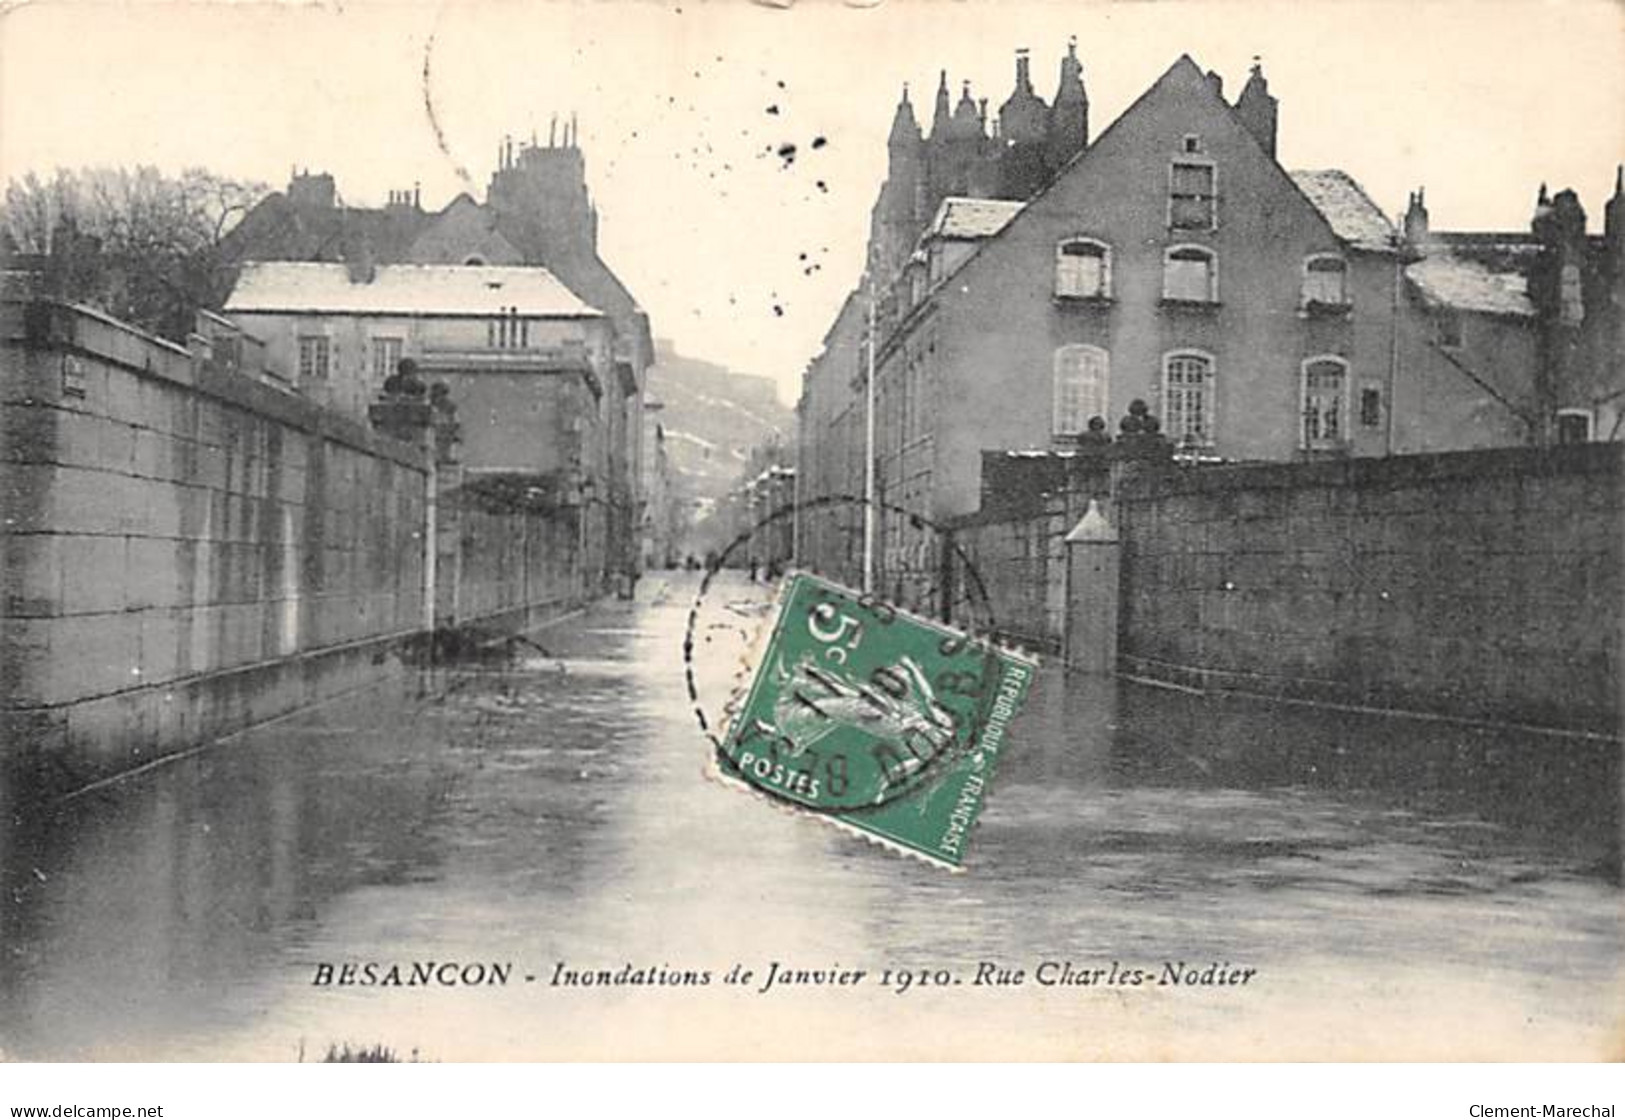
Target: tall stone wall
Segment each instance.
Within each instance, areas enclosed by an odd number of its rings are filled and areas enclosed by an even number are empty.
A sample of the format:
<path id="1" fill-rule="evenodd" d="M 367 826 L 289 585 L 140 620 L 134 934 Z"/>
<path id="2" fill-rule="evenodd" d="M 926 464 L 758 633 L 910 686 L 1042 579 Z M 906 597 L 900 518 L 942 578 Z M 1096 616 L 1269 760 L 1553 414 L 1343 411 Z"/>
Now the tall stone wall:
<path id="1" fill-rule="evenodd" d="M 578 513 L 546 513 L 454 492 L 441 495 L 437 625 L 441 627 L 468 627 L 477 632 L 521 630 L 546 620 L 600 590 L 580 565 Z"/>
<path id="2" fill-rule="evenodd" d="M 1123 542 L 1122 665 L 1161 679 L 1293 696 L 1618 733 L 1624 508 L 1619 444 L 1589 444 L 1546 449 L 1520 448 L 1314 463 L 1225 467 L 1124 477 L 1117 487 L 1117 516 Z"/>
<path id="3" fill-rule="evenodd" d="M 0 608 L 0 763 L 43 789 L 70 789 L 376 680 L 392 642 L 423 627 L 425 454 L 239 374 L 218 370 L 198 355 L 86 309 L 46 303 L 0 303 L 0 570 L 4 593 Z"/>
<path id="4" fill-rule="evenodd" d="M 1544 449 L 1518 448 L 1370 459 L 1180 469 L 1141 465 L 1118 467 L 1107 508 L 1122 538 L 1119 669 L 1169 683 L 1617 734 L 1620 730 L 1620 627 L 1625 598 L 1625 511 L 1621 445 L 1601 443 Z M 998 626 L 1006 636 L 1056 650 L 1062 644 L 1066 587 L 1063 537 L 1102 488 L 1094 475 L 1069 477 L 1063 487 L 1013 500 L 1021 480 L 1012 473 L 978 514 L 955 521 L 952 534 L 985 583 Z M 1049 478 L 1035 462 L 1032 478 Z"/>

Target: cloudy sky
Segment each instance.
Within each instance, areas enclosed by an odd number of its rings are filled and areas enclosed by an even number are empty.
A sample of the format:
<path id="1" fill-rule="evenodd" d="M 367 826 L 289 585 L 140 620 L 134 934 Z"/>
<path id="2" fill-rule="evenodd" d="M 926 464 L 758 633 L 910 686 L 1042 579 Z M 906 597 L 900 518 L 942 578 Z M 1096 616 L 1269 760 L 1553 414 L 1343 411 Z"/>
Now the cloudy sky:
<path id="1" fill-rule="evenodd" d="M 994 3 L 989 0 L 883 0 L 867 5 L 631 2 L 232 4 L 36 0 L 0 16 L 0 178 L 62 166 L 151 163 L 171 171 L 194 165 L 283 187 L 293 165 L 333 172 L 348 203 L 378 206 L 389 190 L 421 182 L 425 205 L 438 207 L 463 188 L 482 194 L 503 135 L 546 134 L 551 114 L 577 112 L 591 187 L 601 210 L 601 251 L 682 351 L 775 378 L 787 402 L 862 261 L 867 214 L 884 171 L 884 138 L 901 85 L 910 82 L 916 107 L 927 113 L 939 67 L 997 106 L 1010 91 L 1015 48 L 1030 47 L 1038 92 L 1051 98 L 1068 35 L 1077 35 L 1097 133 L 1183 52 L 1223 74 L 1233 96 L 1257 54 L 1281 103 L 1280 156 L 1289 168 L 1343 167 L 1392 213 L 1423 183 L 1436 227 L 1524 228 L 1539 181 L 1577 189 L 1596 226 L 1625 146 L 1625 5 L 1615 0 L 1507 0 L 1503 2 L 1148 2 Z"/>

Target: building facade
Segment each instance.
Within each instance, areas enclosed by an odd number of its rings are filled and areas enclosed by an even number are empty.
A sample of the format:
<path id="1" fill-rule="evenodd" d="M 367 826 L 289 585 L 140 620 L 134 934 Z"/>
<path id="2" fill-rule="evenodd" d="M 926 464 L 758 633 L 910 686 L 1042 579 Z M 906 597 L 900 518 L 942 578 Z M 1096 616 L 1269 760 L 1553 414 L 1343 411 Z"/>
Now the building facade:
<path id="1" fill-rule="evenodd" d="M 606 406 L 613 415 L 602 417 L 608 447 L 604 476 L 593 476 L 588 501 L 602 509 L 611 568 L 635 570 L 643 554 L 637 538 L 644 517 L 641 487 L 644 434 L 642 399 L 653 349 L 648 317 L 597 251 L 598 216 L 586 184 L 585 158 L 577 142 L 574 123 L 555 123 L 544 143 L 503 141 L 483 202 L 462 193 L 438 211 L 424 210 L 417 186 L 391 192 L 385 207 L 348 206 L 330 174 L 295 171 L 286 190 L 264 198 L 226 237 L 222 251 L 240 268 L 266 261 L 339 263 L 361 276 L 387 265 L 443 265 L 537 270 L 595 312 L 593 365 L 602 358 Z M 512 414 L 501 399 L 462 400 L 465 455 L 472 462 L 481 456 L 474 415 L 500 415 L 502 431 L 517 414 L 536 416 L 535 442 L 551 442 L 553 430 L 571 422 L 575 414 L 540 415 L 537 401 L 522 395 L 513 399 Z M 556 341 L 537 315 L 513 328 L 538 334 L 484 334 L 485 327 L 467 325 L 469 350 L 544 350 Z M 376 386 L 387 358 L 357 336 L 349 341 L 366 351 L 359 360 Z M 348 409 L 366 408 L 357 382 L 329 387 L 332 402 Z M 505 394 L 501 380 L 484 375 L 457 390 Z M 424 370 L 447 380 L 456 370 Z M 402 334 L 403 356 L 410 356 L 409 334 Z M 573 443 L 567 438 L 556 446 L 568 452 Z"/>
<path id="2" fill-rule="evenodd" d="M 1186 462 L 1282 460 L 1496 446 L 1558 438 L 1558 409 L 1592 401 L 1591 435 L 1609 426 L 1618 389 L 1619 203 L 1603 239 L 1586 239 L 1583 219 L 1553 199 L 1529 241 L 1527 285 L 1471 259 L 1462 237 L 1425 237 L 1412 215 L 1410 237 L 1393 226 L 1352 177 L 1339 170 L 1288 172 L 1276 158 L 1277 103 L 1257 65 L 1234 105 L 1224 100 L 1220 78 L 1183 56 L 1110 126 L 1024 199 L 944 198 L 902 259 L 882 236 L 874 239 L 865 284 L 847 301 L 806 374 L 800 408 L 804 504 L 826 494 L 862 492 L 869 307 L 873 307 L 875 454 L 883 590 L 930 584 L 938 567 L 931 530 L 911 524 L 909 513 L 939 522 L 977 509 L 982 450 L 1070 447 L 1097 417 L 1113 429 L 1132 401 L 1144 401 Z M 860 503 L 815 507 L 801 533 L 804 563 L 851 579 L 860 554 Z M 1475 268 L 1503 299 L 1481 308 L 1459 278 Z M 1567 334 L 1547 330 L 1566 289 L 1579 301 Z M 1439 342 L 1440 322 L 1464 318 L 1465 338 Z M 891 176 L 910 176 L 893 150 Z"/>
<path id="3" fill-rule="evenodd" d="M 627 540 L 617 540 L 617 522 L 628 519 L 629 428 L 637 425 L 637 386 L 625 364 L 616 360 L 614 325 L 539 266 L 379 265 L 363 270 L 343 263 L 247 262 L 224 310 L 248 335 L 263 341 L 269 365 L 289 371 L 300 394 L 361 421 L 406 358 L 455 411 L 461 438 L 456 455 L 447 457 L 441 489 L 445 501 L 518 492 L 555 509 L 557 542 L 584 593 L 603 589 L 613 575 L 628 571 Z"/>

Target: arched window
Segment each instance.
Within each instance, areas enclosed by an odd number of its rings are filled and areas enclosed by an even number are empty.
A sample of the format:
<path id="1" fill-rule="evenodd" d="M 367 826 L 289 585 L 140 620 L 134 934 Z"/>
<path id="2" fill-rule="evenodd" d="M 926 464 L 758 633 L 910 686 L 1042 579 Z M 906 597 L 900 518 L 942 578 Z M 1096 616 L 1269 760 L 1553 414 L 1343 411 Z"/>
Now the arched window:
<path id="1" fill-rule="evenodd" d="M 1213 445 L 1215 430 L 1215 364 L 1213 356 L 1204 352 L 1186 350 L 1168 353 L 1164 358 L 1163 395 L 1163 430 L 1176 447 L 1207 447 Z"/>
<path id="2" fill-rule="evenodd" d="M 1336 355 L 1323 355 L 1306 360 L 1302 365 L 1302 406 L 1303 412 L 1301 446 L 1305 450 L 1327 450 L 1343 447 L 1347 437 L 1345 417 L 1348 380 L 1348 362 Z"/>
<path id="3" fill-rule="evenodd" d="M 488 263 L 482 256 L 476 254 L 466 257 L 463 263 L 466 266 L 484 266 Z"/>
<path id="4" fill-rule="evenodd" d="M 1339 256 L 1323 254 L 1309 257 L 1304 264 L 1302 299 L 1305 307 L 1342 308 L 1349 303 L 1346 279 L 1346 262 Z"/>
<path id="5" fill-rule="evenodd" d="M 1215 302 L 1217 298 L 1217 264 L 1215 254 L 1207 248 L 1196 245 L 1182 245 L 1170 248 L 1165 255 L 1164 286 L 1164 299 L 1186 302 Z"/>
<path id="6" fill-rule="evenodd" d="M 1075 344 L 1059 347 L 1054 354 L 1053 387 L 1053 432 L 1057 435 L 1072 435 L 1086 431 L 1089 419 L 1096 416 L 1106 418 L 1109 414 L 1109 356 L 1106 350 L 1090 345 Z"/>
<path id="7" fill-rule="evenodd" d="M 1109 298 L 1111 289 L 1110 272 L 1110 247 L 1101 241 L 1079 237 L 1061 241 L 1056 248 L 1055 296 L 1063 298 Z"/>

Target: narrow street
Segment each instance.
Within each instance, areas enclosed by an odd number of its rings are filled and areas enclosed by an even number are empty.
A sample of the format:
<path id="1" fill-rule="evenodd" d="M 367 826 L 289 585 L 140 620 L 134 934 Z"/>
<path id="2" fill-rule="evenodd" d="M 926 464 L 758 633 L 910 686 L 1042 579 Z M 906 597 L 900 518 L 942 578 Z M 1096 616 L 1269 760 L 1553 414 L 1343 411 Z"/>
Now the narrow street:
<path id="1" fill-rule="evenodd" d="M 0 836 L 6 892 L 0 923 L 0 1047 L 8 1058 L 318 1060 L 330 1044 L 382 1045 L 429 1060 L 555 1057 L 1231 1057 L 1261 1049 L 1276 1057 L 1596 1056 L 1616 1029 L 1622 920 L 1615 875 L 1617 752 L 1607 744 L 1220 700 L 1046 672 L 1014 729 L 964 875 L 949 875 L 722 787 L 704 777 L 707 750 L 684 685 L 683 634 L 698 575 L 659 572 L 643 580 L 636 603 L 606 603 L 540 631 L 519 661 L 446 670 L 439 698 L 406 704 L 372 695 L 301 715 L 70 801 Z M 1044 961 L 1089 968 L 1223 965 L 1257 971 L 1244 986 L 1042 984 Z M 435 962 L 488 982 L 396 987 L 315 983 L 327 965 Z M 702 703 L 718 712 L 748 629 L 712 628 L 696 667 Z M 710 973 L 705 985 L 561 985 L 559 975 L 634 967 Z M 761 988 L 771 961 L 789 969 L 866 970 L 862 984 Z M 766 590 L 730 575 L 713 596 L 742 620 L 764 618 Z M 923 969 L 928 978 L 899 993 L 897 971 Z M 736 962 L 757 973 L 750 985 L 723 982 Z M 981 974 L 1025 977 L 997 988 L 974 982 Z"/>

